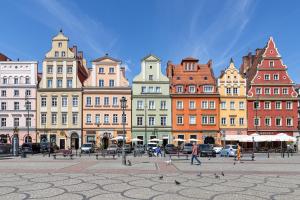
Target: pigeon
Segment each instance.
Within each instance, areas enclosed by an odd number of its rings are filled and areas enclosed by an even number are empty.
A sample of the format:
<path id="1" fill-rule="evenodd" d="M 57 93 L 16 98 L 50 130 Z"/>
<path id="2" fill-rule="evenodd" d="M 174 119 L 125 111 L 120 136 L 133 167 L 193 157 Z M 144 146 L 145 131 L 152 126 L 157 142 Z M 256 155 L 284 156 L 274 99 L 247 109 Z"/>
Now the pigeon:
<path id="1" fill-rule="evenodd" d="M 200 177 L 202 176 L 202 173 L 200 171 L 199 174 L 196 175 Z"/>
<path id="2" fill-rule="evenodd" d="M 210 158 L 209 156 L 208 160 L 212 159 Z"/>
<path id="3" fill-rule="evenodd" d="M 171 165 L 172 164 L 172 160 L 171 159 L 164 162 L 166 162 L 166 165 Z"/>
<path id="4" fill-rule="evenodd" d="M 132 166 L 132 164 L 130 160 L 126 161 L 128 162 L 128 166 Z"/>
<path id="5" fill-rule="evenodd" d="M 234 161 L 233 165 L 237 164 L 235 163 Z"/>
<path id="6" fill-rule="evenodd" d="M 178 181 L 176 180 L 174 181 L 176 185 L 180 185 L 181 183 Z"/>
<path id="7" fill-rule="evenodd" d="M 160 178 L 158 179 L 162 180 L 163 179 L 163 175 L 162 175 L 158 177 Z"/>
<path id="8" fill-rule="evenodd" d="M 221 175 L 224 176 L 225 176 L 224 172 L 222 170 Z"/>
<path id="9" fill-rule="evenodd" d="M 217 176 L 216 172 L 214 175 L 216 179 L 219 179 L 220 178 L 218 174 Z"/>

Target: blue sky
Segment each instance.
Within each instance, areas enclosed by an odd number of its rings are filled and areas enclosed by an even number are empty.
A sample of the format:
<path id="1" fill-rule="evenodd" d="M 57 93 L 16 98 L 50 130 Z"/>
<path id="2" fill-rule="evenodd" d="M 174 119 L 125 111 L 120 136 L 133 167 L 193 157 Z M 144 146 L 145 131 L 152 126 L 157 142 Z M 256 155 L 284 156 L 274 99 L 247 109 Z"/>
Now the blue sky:
<path id="1" fill-rule="evenodd" d="M 1 26 L 0 51 L 13 59 L 32 60 L 38 60 L 40 66 L 45 54 L 50 48 L 52 37 L 62 28 L 65 34 L 69 37 L 71 45 L 76 44 L 83 52 L 90 68 L 90 61 L 107 53 L 111 56 L 122 60 L 127 67 L 127 77 L 131 81 L 140 70 L 140 60 L 149 53 L 153 53 L 162 59 L 163 72 L 165 73 L 166 62 L 170 59 L 174 63 L 179 63 L 183 57 L 192 56 L 198 58 L 201 63 L 206 63 L 209 59 L 213 60 L 214 75 L 219 76 L 221 70 L 228 66 L 231 56 L 239 68 L 242 56 L 260 47 L 264 47 L 269 37 L 273 36 L 284 62 L 288 67 L 290 75 L 296 83 L 300 83 L 300 29 L 299 25 L 300 15 L 300 1 L 294 0 L 289 1 L 255 0 L 226 0 L 222 1 L 212 0 L 150 0 L 91 0 L 87 1 L 81 0 L 19 0 L 15 1 L 7 0 L 2 0 L 0 14 Z"/>

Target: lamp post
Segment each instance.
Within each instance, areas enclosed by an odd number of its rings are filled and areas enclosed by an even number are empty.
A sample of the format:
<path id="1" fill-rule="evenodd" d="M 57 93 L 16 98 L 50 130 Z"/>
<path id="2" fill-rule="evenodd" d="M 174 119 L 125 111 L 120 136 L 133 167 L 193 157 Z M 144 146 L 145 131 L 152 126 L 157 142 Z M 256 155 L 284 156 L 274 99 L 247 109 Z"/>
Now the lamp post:
<path id="1" fill-rule="evenodd" d="M 146 150 L 147 148 L 147 100 L 145 97 L 145 104 L 144 108 L 145 114 L 145 140 Z"/>
<path id="2" fill-rule="evenodd" d="M 120 101 L 121 103 L 122 112 L 122 116 L 123 132 L 123 140 L 122 155 L 122 164 L 125 165 L 126 165 L 126 161 L 125 148 L 125 113 L 126 105 L 127 101 L 125 97 L 123 96 Z"/>
<path id="3" fill-rule="evenodd" d="M 28 95 L 26 91 L 25 99 L 26 103 L 25 107 L 27 111 L 27 119 L 26 120 L 27 124 L 26 122 L 27 128 L 27 138 L 26 136 L 27 140 L 27 141 L 24 142 L 28 143 L 29 137 L 29 104 Z"/>
<path id="4" fill-rule="evenodd" d="M 259 94 L 257 94 L 257 98 L 255 102 L 256 106 L 255 107 L 255 113 L 256 111 L 255 116 L 256 114 L 255 121 L 255 125 L 257 135 L 258 133 L 258 108 L 260 105 L 259 98 Z M 252 157 L 251 155 L 252 160 L 253 162 L 255 157 L 254 153 L 255 149 L 255 144 L 254 137 L 252 137 L 253 148 L 252 149 Z"/>

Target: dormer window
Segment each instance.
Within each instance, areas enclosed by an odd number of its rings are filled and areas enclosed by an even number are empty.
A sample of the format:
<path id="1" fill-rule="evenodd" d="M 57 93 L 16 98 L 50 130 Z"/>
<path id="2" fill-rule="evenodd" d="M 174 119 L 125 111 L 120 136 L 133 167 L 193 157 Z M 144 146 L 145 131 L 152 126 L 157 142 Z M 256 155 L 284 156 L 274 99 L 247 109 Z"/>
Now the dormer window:
<path id="1" fill-rule="evenodd" d="M 264 77 L 265 80 L 270 80 L 270 75 L 269 74 L 265 74 Z"/>
<path id="2" fill-rule="evenodd" d="M 58 44 L 58 47 L 62 47 L 62 43 L 60 41 Z"/>
<path id="3" fill-rule="evenodd" d="M 270 63 L 269 61 L 270 67 L 274 67 L 274 61 L 270 61 Z"/>
<path id="4" fill-rule="evenodd" d="M 178 93 L 182 93 L 183 91 L 183 86 L 176 86 L 176 92 Z"/>
<path id="5" fill-rule="evenodd" d="M 209 93 L 213 92 L 213 86 L 209 85 L 205 85 L 207 86 L 204 86 L 204 93 Z"/>
<path id="6" fill-rule="evenodd" d="M 274 74 L 273 77 L 274 80 L 279 80 L 279 75 L 278 74 Z"/>
<path id="7" fill-rule="evenodd" d="M 195 93 L 196 91 L 196 89 L 194 85 L 190 86 L 189 87 L 189 92 L 191 93 Z"/>

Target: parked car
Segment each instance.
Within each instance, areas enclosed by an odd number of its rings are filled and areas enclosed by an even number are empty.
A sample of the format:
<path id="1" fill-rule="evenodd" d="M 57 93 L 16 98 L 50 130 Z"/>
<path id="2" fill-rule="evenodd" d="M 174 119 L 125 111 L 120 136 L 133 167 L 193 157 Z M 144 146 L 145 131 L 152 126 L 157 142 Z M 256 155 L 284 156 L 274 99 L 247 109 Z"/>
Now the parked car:
<path id="1" fill-rule="evenodd" d="M 143 145 L 136 145 L 134 148 L 135 153 L 144 154 L 145 153 L 145 149 Z"/>
<path id="2" fill-rule="evenodd" d="M 226 145 L 224 149 L 221 150 L 220 155 L 221 156 L 233 157 L 236 156 L 237 150 L 237 145 Z"/>
<path id="3" fill-rule="evenodd" d="M 192 152 L 193 144 L 189 143 L 185 143 L 183 147 L 183 148 L 182 152 L 186 154 L 191 154 Z"/>
<path id="4" fill-rule="evenodd" d="M 151 142 L 147 144 L 146 149 L 148 151 L 152 151 L 150 152 L 155 151 L 153 150 L 157 147 L 157 143 L 153 143 L 153 141 L 151 144 Z"/>
<path id="5" fill-rule="evenodd" d="M 40 145 L 40 152 L 42 153 L 49 152 L 49 142 L 41 142 Z M 51 143 L 50 146 L 50 153 L 53 153 L 54 151 L 55 150 L 53 145 Z"/>
<path id="6" fill-rule="evenodd" d="M 33 153 L 40 153 L 40 143 L 31 143 L 31 145 Z"/>
<path id="7" fill-rule="evenodd" d="M 24 143 L 20 146 L 20 150 L 19 148 L 20 152 L 28 154 L 29 152 L 30 154 L 33 153 L 32 146 L 32 144 L 30 143 Z"/>
<path id="8" fill-rule="evenodd" d="M 210 144 L 201 144 L 199 145 L 200 157 L 216 157 L 216 153 L 213 149 L 213 146 Z"/>
<path id="9" fill-rule="evenodd" d="M 223 148 L 224 147 L 218 146 L 214 146 L 213 149 L 216 153 L 217 154 L 219 154 Z"/>
<path id="10" fill-rule="evenodd" d="M 95 150 L 94 145 L 93 143 L 85 143 L 87 144 L 83 144 L 81 147 L 81 153 L 94 153 Z"/>
<path id="11" fill-rule="evenodd" d="M 168 154 L 172 152 L 178 151 L 177 150 L 177 149 L 174 144 L 166 144 L 165 149 L 165 153 Z"/>
<path id="12" fill-rule="evenodd" d="M 112 152 L 117 153 L 119 149 L 117 145 L 116 144 L 112 144 L 108 146 L 107 150 L 108 152 Z"/>
<path id="13" fill-rule="evenodd" d="M 0 144 L 0 154 L 10 154 L 11 152 L 12 145 L 11 144 L 1 143 Z"/>

